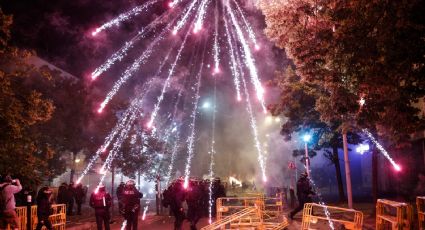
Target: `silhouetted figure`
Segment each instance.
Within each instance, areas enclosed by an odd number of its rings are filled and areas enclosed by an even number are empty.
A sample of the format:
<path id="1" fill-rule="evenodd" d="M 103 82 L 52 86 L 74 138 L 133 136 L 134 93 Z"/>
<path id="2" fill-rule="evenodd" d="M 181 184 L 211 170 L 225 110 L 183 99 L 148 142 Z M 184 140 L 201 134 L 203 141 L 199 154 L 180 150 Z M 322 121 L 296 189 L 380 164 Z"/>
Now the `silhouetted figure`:
<path id="1" fill-rule="evenodd" d="M 163 193 L 163 196 L 162 205 L 167 208 L 169 206 L 170 206 L 170 210 L 174 216 L 175 218 L 174 226 L 174 230 L 180 230 L 182 229 L 182 225 L 185 218 L 185 214 L 183 208 L 183 202 L 185 199 L 185 191 L 183 185 L 183 180 L 179 180 L 174 181 Z"/>
<path id="2" fill-rule="evenodd" d="M 297 195 L 299 203 L 297 207 L 290 213 L 290 218 L 293 219 L 294 215 L 300 211 L 304 209 L 304 204 L 307 203 L 312 202 L 312 200 L 311 195 L 315 195 L 315 194 L 312 189 L 310 183 L 308 176 L 306 172 L 304 172 L 300 177 L 297 183 Z"/>
<path id="3" fill-rule="evenodd" d="M 212 187 L 212 214 L 215 218 L 216 214 L 216 203 L 217 199 L 222 197 L 226 197 L 226 192 L 225 188 L 221 182 L 220 178 L 216 178 L 213 182 Z"/>
<path id="4" fill-rule="evenodd" d="M 190 230 L 197 230 L 196 225 L 201 218 L 205 212 L 210 207 L 207 203 L 209 198 L 209 194 L 208 187 L 204 186 L 203 181 L 195 181 L 190 181 L 189 186 L 186 191 L 186 200 L 188 208 L 187 218 L 190 222 Z"/>
<path id="5" fill-rule="evenodd" d="M 105 230 L 109 230 L 110 228 L 110 215 L 109 208 L 111 207 L 112 203 L 112 199 L 111 195 L 107 192 L 104 186 L 103 185 L 99 187 L 97 193 L 96 191 L 91 194 L 90 201 L 90 206 L 95 209 L 95 213 L 97 228 L 98 230 L 102 230 L 102 225 L 106 226 L 105 227 Z"/>
<path id="6" fill-rule="evenodd" d="M 49 219 L 49 217 L 52 213 L 52 209 L 51 205 L 52 205 L 51 197 L 52 191 L 48 186 L 44 186 L 38 192 L 36 201 L 37 203 L 37 214 L 38 222 L 36 228 L 36 230 L 41 230 L 44 225 L 48 230 L 52 230 L 52 225 Z"/>
<path id="7" fill-rule="evenodd" d="M 73 213 L 74 211 L 75 193 L 75 186 L 73 182 L 71 182 L 68 187 L 67 192 L 67 196 L 68 210 L 67 214 L 71 216 L 71 215 L 75 214 Z"/>
<path id="8" fill-rule="evenodd" d="M 132 180 L 128 180 L 123 190 L 122 196 L 122 200 L 124 212 L 124 217 L 126 221 L 126 225 L 125 229 L 128 230 L 137 230 L 138 222 L 138 218 L 140 211 L 140 200 L 143 196 L 143 194 L 139 192 L 135 186 L 135 182 Z"/>
<path id="9" fill-rule="evenodd" d="M 83 187 L 81 183 L 80 183 L 78 184 L 77 184 L 74 190 L 75 200 L 75 201 L 77 205 L 77 215 L 81 215 L 81 209 L 82 205 L 84 202 L 86 194 L 86 192 Z"/>
<path id="10" fill-rule="evenodd" d="M 64 204 L 68 206 L 67 194 L 68 192 L 68 185 L 66 183 L 62 183 L 59 187 L 58 189 L 57 202 L 59 204 Z"/>
<path id="11" fill-rule="evenodd" d="M 124 214 L 123 204 L 122 202 L 123 192 L 125 185 L 124 181 L 123 183 L 122 181 L 117 188 L 116 194 L 117 196 L 118 201 L 119 211 L 121 214 Z"/>

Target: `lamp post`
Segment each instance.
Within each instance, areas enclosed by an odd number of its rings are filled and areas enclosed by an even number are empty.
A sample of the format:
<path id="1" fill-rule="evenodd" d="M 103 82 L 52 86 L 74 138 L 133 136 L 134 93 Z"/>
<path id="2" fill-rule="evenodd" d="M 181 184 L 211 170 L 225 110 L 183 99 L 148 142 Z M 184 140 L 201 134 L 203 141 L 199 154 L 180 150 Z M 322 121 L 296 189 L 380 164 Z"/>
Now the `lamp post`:
<path id="1" fill-rule="evenodd" d="M 311 139 L 311 135 L 309 134 L 305 134 L 303 137 L 303 138 L 305 145 L 305 162 L 306 166 L 307 174 L 310 178 L 310 168 L 309 164 L 308 147 L 308 143 Z"/>

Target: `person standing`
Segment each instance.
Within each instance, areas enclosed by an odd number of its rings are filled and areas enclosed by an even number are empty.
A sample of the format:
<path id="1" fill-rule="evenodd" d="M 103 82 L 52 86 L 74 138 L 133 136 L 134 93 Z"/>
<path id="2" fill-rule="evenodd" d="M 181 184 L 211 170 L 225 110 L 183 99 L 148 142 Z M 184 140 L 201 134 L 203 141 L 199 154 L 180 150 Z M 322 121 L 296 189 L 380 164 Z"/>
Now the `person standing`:
<path id="1" fill-rule="evenodd" d="M 128 180 L 123 190 L 122 195 L 122 201 L 124 214 L 123 215 L 126 221 L 126 225 L 125 229 L 128 230 L 137 230 L 138 222 L 138 218 L 140 211 L 140 200 L 143 196 L 143 194 L 139 192 L 135 186 L 135 184 L 134 180 Z"/>
<path id="2" fill-rule="evenodd" d="M 38 222 L 36 228 L 36 230 L 41 230 L 44 225 L 48 230 L 52 230 L 52 225 L 49 219 L 49 217 L 51 214 L 51 203 L 52 205 L 51 198 L 52 191 L 49 187 L 45 186 L 38 191 L 36 202 L 37 202 L 37 214 Z"/>
<path id="3" fill-rule="evenodd" d="M 16 230 L 20 228 L 20 223 L 19 219 L 15 210 L 16 206 L 16 203 L 14 195 L 22 190 L 22 186 L 19 180 L 19 179 L 12 180 L 12 179 L 9 175 L 5 177 L 5 179 L 4 183 L 0 184 L 0 188 L 1 192 L 0 197 L 1 201 L 0 203 L 1 205 L 0 210 L 2 217 L 2 221 L 6 224 L 10 224 L 12 229 Z"/>
<path id="4" fill-rule="evenodd" d="M 125 187 L 125 183 L 123 182 L 121 182 L 117 188 L 116 195 L 118 200 L 119 212 L 123 214 L 124 210 L 123 209 L 122 199 L 123 191 Z"/>
<path id="5" fill-rule="evenodd" d="M 75 186 L 73 182 L 71 182 L 68 187 L 67 191 L 66 195 L 67 194 L 68 211 L 68 215 L 72 216 L 74 211 L 75 193 Z"/>
<path id="6" fill-rule="evenodd" d="M 81 207 L 85 199 L 86 194 L 81 183 L 80 183 L 76 185 L 74 192 L 75 197 L 75 201 L 77 205 L 77 215 L 81 215 Z"/>
<path id="7" fill-rule="evenodd" d="M 102 185 L 98 187 L 98 191 L 96 191 L 91 194 L 90 201 L 90 206 L 95 209 L 95 213 L 97 228 L 98 230 L 102 230 L 102 226 L 104 223 L 105 229 L 106 230 L 110 230 L 110 215 L 109 208 L 111 207 L 112 203 L 112 198 L 110 194 L 106 191 L 105 186 Z"/>
<path id="8" fill-rule="evenodd" d="M 315 192 L 312 190 L 310 182 L 308 176 L 307 172 L 303 172 L 305 173 L 302 173 L 297 183 L 297 195 L 299 203 L 297 207 L 292 211 L 290 213 L 290 219 L 293 219 L 294 215 L 300 211 L 304 209 L 304 204 L 307 203 L 312 202 L 312 200 L 311 195 L 315 195 Z"/>

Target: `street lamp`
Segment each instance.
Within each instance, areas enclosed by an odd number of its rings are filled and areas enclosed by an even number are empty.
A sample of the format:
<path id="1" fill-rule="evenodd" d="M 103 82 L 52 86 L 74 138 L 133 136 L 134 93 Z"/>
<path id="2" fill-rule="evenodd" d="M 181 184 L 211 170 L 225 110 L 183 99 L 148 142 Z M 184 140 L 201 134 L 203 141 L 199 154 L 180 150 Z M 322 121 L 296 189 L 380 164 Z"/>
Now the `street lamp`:
<path id="1" fill-rule="evenodd" d="M 306 165 L 307 175 L 310 176 L 309 161 L 308 151 L 308 147 L 307 145 L 308 143 L 311 139 L 312 138 L 310 134 L 305 134 L 303 137 L 303 138 L 305 145 L 305 157 Z"/>
<path id="2" fill-rule="evenodd" d="M 356 152 L 362 155 L 366 152 L 369 151 L 370 148 L 368 144 L 361 144 L 356 148 Z"/>

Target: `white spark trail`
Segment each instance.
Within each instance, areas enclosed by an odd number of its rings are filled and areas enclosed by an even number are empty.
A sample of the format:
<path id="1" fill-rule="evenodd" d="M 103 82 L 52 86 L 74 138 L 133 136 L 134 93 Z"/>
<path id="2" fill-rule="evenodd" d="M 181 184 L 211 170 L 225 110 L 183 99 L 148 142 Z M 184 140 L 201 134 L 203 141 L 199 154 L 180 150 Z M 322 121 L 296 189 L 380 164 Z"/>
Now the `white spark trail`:
<path id="1" fill-rule="evenodd" d="M 262 174 L 262 178 L 265 183 L 267 181 L 266 166 L 263 153 L 262 151 L 260 142 L 258 136 L 258 131 L 256 123 L 256 120 L 253 113 L 252 104 L 250 99 L 250 95 L 248 90 L 242 67 L 241 58 L 239 55 L 239 53 L 235 52 L 236 56 L 236 60 L 238 64 L 239 71 L 241 75 L 240 77 L 242 81 L 242 86 L 244 90 L 246 103 L 247 105 L 247 109 L 250 119 L 250 123 L 255 145 L 257 152 L 258 156 L 258 160 Z"/>
<path id="2" fill-rule="evenodd" d="M 264 88 L 263 88 L 259 79 L 257 69 L 251 52 L 239 24 L 227 1 L 227 3 L 226 8 L 231 18 L 233 24 L 236 30 L 236 33 L 242 46 L 244 53 L 244 60 L 245 64 L 249 70 L 251 78 L 252 84 L 253 84 L 256 91 L 257 97 L 260 102 L 263 109 L 263 113 L 267 111 L 265 106 L 264 97 Z"/>
<path id="3" fill-rule="evenodd" d="M 374 137 L 374 136 L 366 129 L 361 130 L 366 134 L 369 139 L 373 142 L 383 155 L 387 158 L 394 168 L 395 169 L 398 171 L 401 171 L 401 167 L 395 162 L 389 154 L 384 148 Z"/>
<path id="4" fill-rule="evenodd" d="M 175 60 L 170 69 L 167 77 L 165 81 L 160 95 L 157 100 L 156 104 L 155 104 L 153 112 L 152 112 L 150 120 L 148 124 L 148 127 L 152 127 L 156 117 L 160 108 L 160 106 L 164 98 L 164 96 L 169 86 L 170 82 L 171 79 L 178 61 L 180 60 L 181 54 L 185 46 L 189 34 L 189 30 L 186 34 L 184 39 L 176 56 Z"/>
<path id="5" fill-rule="evenodd" d="M 215 14 L 215 25 L 214 40 L 214 44 L 213 48 L 214 52 L 214 73 L 216 74 L 220 72 L 219 63 L 220 65 L 220 59 L 219 55 L 220 51 L 218 39 L 218 6 L 216 3 Z"/>
<path id="6" fill-rule="evenodd" d="M 237 1 L 235 0 L 233 0 L 233 1 L 237 8 L 239 13 L 240 14 L 242 19 L 244 23 L 249 37 L 252 41 L 255 46 L 255 50 L 256 48 L 258 50 L 260 48 L 257 42 L 254 31 L 253 30 L 251 25 L 250 24 L 247 20 L 242 9 L 239 5 Z"/>
<path id="7" fill-rule="evenodd" d="M 211 148 L 210 153 L 210 160 L 209 175 L 210 179 L 209 190 L 209 223 L 213 222 L 212 221 L 212 214 L 213 200 L 212 193 L 213 193 L 212 189 L 214 173 L 214 169 L 215 161 L 214 157 L 216 153 L 215 146 L 215 139 L 216 119 L 216 111 L 217 113 L 216 106 L 216 77 L 214 80 L 214 104 L 213 109 L 212 130 Z"/>
<path id="8" fill-rule="evenodd" d="M 198 12 L 197 17 L 195 21 L 194 28 L 194 33 L 195 33 L 199 32 L 202 28 L 203 23 L 205 18 L 206 12 L 206 10 L 210 1 L 211 0 L 202 0 L 201 4 L 199 8 L 200 10 Z"/>
<path id="9" fill-rule="evenodd" d="M 173 32 L 173 34 L 176 35 L 180 29 L 184 26 L 190 15 L 190 14 L 195 7 L 195 6 L 198 1 L 199 0 L 193 0 L 191 4 L 190 4 L 181 20 L 176 23 L 178 24 L 174 27 Z"/>
<path id="10" fill-rule="evenodd" d="M 121 22 L 128 20 L 134 16 L 138 15 L 140 13 L 144 10 L 148 9 L 148 7 L 149 7 L 159 1 L 157 0 L 151 0 L 144 4 L 136 7 L 126 12 L 121 14 L 115 18 L 106 23 L 99 27 L 93 32 L 92 31 L 92 36 L 95 36 L 100 32 L 114 26 L 118 26 Z"/>
<path id="11" fill-rule="evenodd" d="M 105 107 L 112 99 L 116 94 L 123 84 L 127 82 L 128 79 L 134 75 L 137 70 L 139 70 L 140 66 L 144 64 L 151 55 L 153 51 L 153 48 L 164 38 L 163 34 L 167 31 L 169 30 L 170 23 L 161 33 L 159 36 L 157 36 L 153 42 L 149 44 L 149 45 L 139 58 L 137 58 L 129 68 L 127 68 L 118 81 L 116 81 L 112 89 L 107 95 L 103 102 L 101 104 L 99 110 L 98 108 L 98 112 L 102 112 Z"/>
<path id="12" fill-rule="evenodd" d="M 91 75 L 92 80 L 93 80 L 97 79 L 100 75 L 108 70 L 114 64 L 118 61 L 121 61 L 127 54 L 129 49 L 133 47 L 135 43 L 136 43 L 146 36 L 149 31 L 160 23 L 161 23 L 164 18 L 169 15 L 168 13 L 164 13 L 144 28 L 143 28 L 138 32 L 136 36 L 135 36 L 116 52 L 101 65 L 92 72 Z"/>
<path id="13" fill-rule="evenodd" d="M 196 120 L 196 116 L 198 108 L 199 100 L 200 97 L 199 94 L 201 83 L 203 66 L 204 64 L 203 60 L 204 56 L 203 52 L 202 58 L 202 62 L 200 66 L 200 70 L 197 76 L 197 85 L 194 104 L 193 110 L 191 116 L 192 122 L 191 120 L 190 129 L 190 135 L 187 140 L 188 146 L 188 155 L 185 170 L 184 187 L 187 188 L 189 184 L 190 169 L 194 153 L 194 145 L 195 137 L 196 131 L 195 133 Z"/>
<path id="14" fill-rule="evenodd" d="M 235 52 L 231 38 L 231 35 L 229 31 L 228 22 L 226 17 L 225 16 L 224 21 L 225 28 L 227 40 L 230 51 L 230 58 L 231 64 L 230 68 L 234 79 L 234 83 L 237 95 L 237 99 L 239 102 L 242 98 L 241 99 L 240 84 L 240 74 L 237 68 L 238 65 L 237 65 L 234 53 Z"/>

